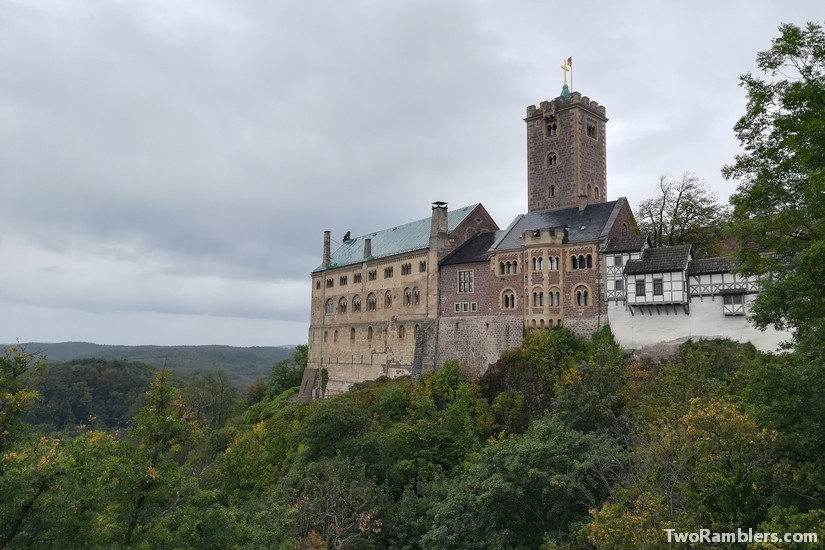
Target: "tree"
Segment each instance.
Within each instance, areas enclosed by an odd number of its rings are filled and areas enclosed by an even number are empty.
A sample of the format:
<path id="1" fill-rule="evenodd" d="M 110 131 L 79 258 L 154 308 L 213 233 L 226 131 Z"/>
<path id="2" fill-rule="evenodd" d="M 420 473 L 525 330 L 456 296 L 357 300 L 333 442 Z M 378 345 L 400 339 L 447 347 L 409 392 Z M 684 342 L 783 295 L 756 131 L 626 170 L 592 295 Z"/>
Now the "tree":
<path id="1" fill-rule="evenodd" d="M 277 395 L 291 388 L 300 386 L 304 370 L 307 366 L 308 354 L 308 345 L 298 345 L 290 358 L 276 362 L 271 371 L 269 379 L 270 389 L 270 395 Z"/>
<path id="2" fill-rule="evenodd" d="M 638 209 L 640 230 L 649 234 L 654 246 L 692 244 L 696 256 L 711 256 L 718 252 L 722 237 L 722 221 L 725 216 L 725 208 L 717 203 L 715 194 L 708 188 L 705 182 L 687 171 L 678 179 L 673 179 L 668 176 L 660 176 L 655 197 L 643 200 Z"/>
<path id="3" fill-rule="evenodd" d="M 762 292 L 754 303 L 753 318 L 759 328 L 770 326 L 794 329 L 796 343 L 819 350 L 825 333 L 825 34 L 820 24 L 809 23 L 805 28 L 788 24 L 780 26 L 780 36 L 774 40 L 770 49 L 757 54 L 757 63 L 762 75 L 746 74 L 740 78 L 748 97 L 746 111 L 734 128 L 744 152 L 736 156 L 734 163 L 722 169 L 725 177 L 740 183 L 731 200 L 733 207 L 733 231 L 740 241 L 739 257 L 743 274 L 761 276 Z"/>
<path id="4" fill-rule="evenodd" d="M 2 458 L 13 440 L 18 418 L 37 397 L 37 392 L 28 388 L 21 381 L 32 367 L 41 365 L 33 355 L 27 353 L 21 348 L 17 346 L 4 347 L 4 353 L 0 358 L 0 476 L 3 476 L 3 462 Z"/>

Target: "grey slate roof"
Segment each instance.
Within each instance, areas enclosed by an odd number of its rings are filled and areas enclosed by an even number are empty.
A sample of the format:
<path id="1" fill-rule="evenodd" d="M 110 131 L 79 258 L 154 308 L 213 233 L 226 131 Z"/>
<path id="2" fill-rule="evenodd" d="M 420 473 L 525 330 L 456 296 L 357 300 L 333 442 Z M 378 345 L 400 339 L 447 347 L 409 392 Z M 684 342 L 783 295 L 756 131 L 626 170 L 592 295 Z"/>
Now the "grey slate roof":
<path id="1" fill-rule="evenodd" d="M 610 254 L 629 252 L 641 252 L 648 240 L 647 235 L 625 235 L 612 238 L 608 241 L 603 253 Z"/>
<path id="2" fill-rule="evenodd" d="M 504 231 L 482 233 L 477 235 L 468 240 L 455 250 L 446 256 L 440 263 L 440 265 L 451 265 L 471 263 L 487 262 L 492 254 L 491 247 L 495 241 L 505 233 Z"/>
<path id="3" fill-rule="evenodd" d="M 629 275 L 638 274 L 681 271 L 687 268 L 690 257 L 691 245 L 677 245 L 675 246 L 669 246 L 645 249 L 640 260 L 629 260 L 625 265 L 624 274 Z"/>
<path id="4" fill-rule="evenodd" d="M 432 217 L 428 217 L 412 222 L 350 239 L 344 242 L 331 253 L 331 264 L 326 268 L 320 264 L 312 273 L 360 263 L 364 261 L 364 242 L 367 238 L 371 239 L 371 255 L 369 260 L 382 258 L 413 251 L 427 249 L 429 245 L 431 222 Z M 478 203 L 448 212 L 448 232 L 452 231 L 479 205 Z"/>
<path id="5" fill-rule="evenodd" d="M 738 265 L 738 261 L 732 257 L 716 257 L 712 258 L 697 259 L 691 261 L 687 271 L 689 275 L 694 275 L 718 273 L 725 273 L 730 271 Z"/>
<path id="6" fill-rule="evenodd" d="M 601 203 L 589 204 L 581 212 L 577 206 L 567 208 L 543 212 L 528 213 L 517 217 L 507 230 L 503 237 L 497 240 L 492 247 L 497 250 L 505 250 L 520 249 L 522 245 L 522 236 L 524 232 L 550 228 L 568 227 L 567 237 L 564 242 L 574 243 L 596 241 L 606 236 L 620 210 L 620 205 L 626 199 Z"/>

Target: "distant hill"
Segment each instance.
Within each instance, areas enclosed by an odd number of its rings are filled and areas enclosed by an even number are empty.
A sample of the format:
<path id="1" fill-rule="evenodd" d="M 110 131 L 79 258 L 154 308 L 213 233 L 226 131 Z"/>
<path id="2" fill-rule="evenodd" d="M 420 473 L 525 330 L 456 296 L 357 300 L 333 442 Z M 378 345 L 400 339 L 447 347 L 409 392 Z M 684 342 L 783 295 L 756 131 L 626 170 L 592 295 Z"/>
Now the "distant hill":
<path id="1" fill-rule="evenodd" d="M 238 347 L 218 345 L 190 346 L 156 346 L 150 345 L 138 346 L 104 345 L 82 342 L 44 343 L 31 342 L 22 344 L 28 353 L 46 356 L 48 364 L 61 363 L 86 358 L 123 359 L 142 362 L 158 368 L 166 367 L 170 370 L 183 375 L 198 375 L 217 370 L 223 370 L 227 372 L 233 384 L 242 391 L 259 377 L 267 378 L 274 363 L 291 356 L 295 346 L 263 347 Z"/>

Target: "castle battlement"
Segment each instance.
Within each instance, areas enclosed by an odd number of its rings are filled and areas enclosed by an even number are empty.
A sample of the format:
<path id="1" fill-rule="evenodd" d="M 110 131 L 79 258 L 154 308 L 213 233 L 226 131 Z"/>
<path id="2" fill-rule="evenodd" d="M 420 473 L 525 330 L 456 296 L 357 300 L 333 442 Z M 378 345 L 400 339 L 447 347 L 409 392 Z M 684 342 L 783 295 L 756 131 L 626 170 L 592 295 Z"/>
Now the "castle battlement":
<path id="1" fill-rule="evenodd" d="M 605 107 L 578 92 L 571 92 L 569 98 L 565 98 L 560 96 L 552 100 L 542 101 L 538 107 L 531 105 L 527 107 L 527 115 L 525 120 L 528 120 L 546 115 L 553 114 L 557 111 L 577 106 L 581 106 L 606 118 L 606 111 Z"/>

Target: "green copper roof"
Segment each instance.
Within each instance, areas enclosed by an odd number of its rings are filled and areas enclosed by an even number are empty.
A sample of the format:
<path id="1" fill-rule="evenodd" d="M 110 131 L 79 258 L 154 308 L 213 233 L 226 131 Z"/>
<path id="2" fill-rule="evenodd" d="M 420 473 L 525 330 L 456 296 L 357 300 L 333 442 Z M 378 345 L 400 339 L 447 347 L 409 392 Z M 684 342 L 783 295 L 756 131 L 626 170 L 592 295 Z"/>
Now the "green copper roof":
<path id="1" fill-rule="evenodd" d="M 412 222 L 350 239 L 342 243 L 340 247 L 332 251 L 331 258 L 331 264 L 326 269 L 333 269 L 364 262 L 364 245 L 365 239 L 371 239 L 371 255 L 367 260 L 372 260 L 387 257 L 418 250 L 426 250 L 429 245 L 431 222 L 431 217 Z M 479 204 L 475 204 L 448 212 L 448 231 L 452 232 Z M 326 270 L 323 265 L 319 265 L 313 272 L 317 272 Z"/>

